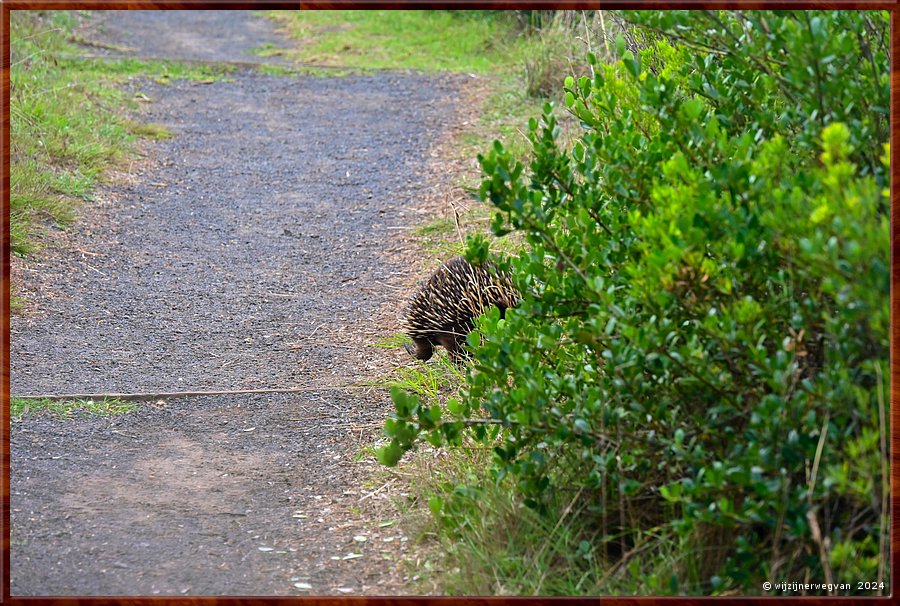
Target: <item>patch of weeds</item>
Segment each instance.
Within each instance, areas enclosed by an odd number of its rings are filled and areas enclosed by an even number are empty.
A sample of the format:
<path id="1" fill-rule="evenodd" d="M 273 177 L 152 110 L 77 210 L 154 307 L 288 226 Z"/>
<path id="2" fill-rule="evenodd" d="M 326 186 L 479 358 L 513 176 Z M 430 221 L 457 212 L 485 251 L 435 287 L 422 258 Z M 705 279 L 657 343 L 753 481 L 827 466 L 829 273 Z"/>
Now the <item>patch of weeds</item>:
<path id="1" fill-rule="evenodd" d="M 279 77 L 304 77 L 327 78 L 341 78 L 352 75 L 371 73 L 371 70 L 357 69 L 332 68 L 324 67 L 291 65 L 269 64 L 260 64 L 255 68 L 262 74 Z"/>
<path id="2" fill-rule="evenodd" d="M 10 312 L 13 314 L 17 314 L 22 312 L 25 308 L 26 301 L 22 296 L 11 293 L 10 298 Z"/>
<path id="3" fill-rule="evenodd" d="M 400 387 L 406 391 L 414 393 L 430 401 L 438 399 L 441 385 L 441 375 L 433 366 L 424 364 L 408 367 L 398 368 L 395 376 L 388 382 L 388 386 L 393 387 L 395 386 Z"/>
<path id="4" fill-rule="evenodd" d="M 580 23 L 579 17 L 584 17 L 585 13 L 578 11 L 557 11 L 551 21 L 529 36 L 529 43 L 524 53 L 524 91 L 530 96 L 536 98 L 559 98 L 563 78 L 568 75 L 585 74 L 589 68 L 584 59 L 587 49 L 584 26 L 590 27 L 586 22 Z M 591 11 L 591 22 L 595 21 L 596 11 Z"/>
<path id="5" fill-rule="evenodd" d="M 372 346 L 387 349 L 400 349 L 406 344 L 412 343 L 412 341 L 405 333 L 397 333 L 372 344 Z"/>
<path id="6" fill-rule="evenodd" d="M 48 228 L 64 228 L 74 219 L 74 211 L 71 201 L 65 197 L 64 191 L 77 182 L 76 178 L 68 179 L 47 168 L 36 160 L 12 161 L 10 205 L 10 225 L 11 251 L 15 254 L 22 256 L 29 254 L 36 248 L 37 238 Z"/>
<path id="7" fill-rule="evenodd" d="M 362 68 L 489 73 L 496 71 L 498 67 L 518 62 L 520 41 L 513 16 L 501 11 L 486 11 L 346 10 L 342 11 L 267 11 L 267 15 L 286 28 L 290 35 L 301 42 L 299 48 L 287 51 L 286 55 L 298 61 Z"/>
<path id="8" fill-rule="evenodd" d="M 138 409 L 139 405 L 133 402 L 114 399 L 90 400 L 79 399 L 62 401 L 52 399 L 14 398 L 10 399 L 10 415 L 12 419 L 20 419 L 26 415 L 49 414 L 63 418 L 66 418 L 78 413 L 94 416 L 110 416 L 129 413 Z"/>
<path id="9" fill-rule="evenodd" d="M 266 43 L 259 47 L 248 50 L 249 54 L 256 56 L 265 57 L 280 56 L 285 54 L 286 49 L 277 46 L 272 43 Z"/>
<path id="10" fill-rule="evenodd" d="M 100 42 L 76 34 L 67 36 L 67 40 L 80 46 L 85 46 L 125 53 L 135 51 L 135 49 L 131 47 Z"/>
<path id="11" fill-rule="evenodd" d="M 165 60 L 148 60 L 130 57 L 107 59 L 83 59 L 67 54 L 56 58 L 59 63 L 67 68 L 85 72 L 90 78 L 103 79 L 105 84 L 125 82 L 129 77 L 144 77 L 160 80 L 164 83 L 176 80 L 188 80 L 208 83 L 226 79 L 227 75 L 234 72 L 236 67 L 226 64 L 203 64 Z"/>
<path id="12" fill-rule="evenodd" d="M 564 564 L 578 555 L 580 539 L 577 532 L 563 519 L 551 523 L 511 499 L 509 489 L 497 486 L 481 478 L 470 477 L 475 468 L 471 461 L 465 461 L 456 469 L 445 460 L 441 467 L 443 474 L 433 485 L 420 487 L 438 526 L 434 533 L 440 547 L 432 555 L 438 568 L 446 571 L 438 581 L 446 595 L 566 595 L 565 587 L 574 595 L 583 595 L 584 589 L 575 591 L 578 581 Z M 460 482 L 471 485 L 468 494 L 448 493 L 444 486 Z M 466 528 L 463 533 L 454 528 Z"/>
<path id="13" fill-rule="evenodd" d="M 126 120 L 125 123 L 131 133 L 146 138 L 157 140 L 163 140 L 172 138 L 174 134 L 162 125 L 150 123 L 145 124 L 129 120 Z"/>
<path id="14" fill-rule="evenodd" d="M 51 185 L 52 189 L 66 196 L 70 196 L 89 201 L 93 199 L 91 195 L 94 183 L 95 175 L 84 174 L 76 168 L 73 172 L 61 172 L 55 175 Z"/>
<path id="15" fill-rule="evenodd" d="M 635 544 L 616 551 L 602 552 L 598 546 L 598 530 L 580 522 L 582 510 L 593 503 L 576 492 L 560 493 L 549 506 L 554 513 L 545 517 L 524 506 L 509 478 L 501 479 L 488 473 L 494 454 L 490 446 L 465 437 L 458 448 L 416 454 L 400 466 L 405 475 L 411 477 L 408 500 L 397 504 L 403 512 L 402 524 L 423 548 L 421 559 L 430 562 L 435 574 L 422 574 L 423 565 L 416 565 L 417 591 L 450 595 L 628 595 L 669 592 L 680 539 L 655 529 L 648 530 Z"/>
<path id="16" fill-rule="evenodd" d="M 257 69 L 260 73 L 271 76 L 282 77 L 289 77 L 297 75 L 297 71 L 289 67 L 277 64 L 264 64 L 257 67 Z"/>
<path id="17" fill-rule="evenodd" d="M 486 150 L 496 139 L 501 141 L 506 149 L 526 162 L 531 148 L 524 134 L 529 118 L 540 114 L 546 100 L 531 97 L 524 91 L 521 78 L 517 76 L 502 77 L 487 98 L 478 121 L 462 133 L 459 154 L 464 157 L 471 157 Z"/>
<path id="18" fill-rule="evenodd" d="M 394 376 L 384 383 L 387 388 L 399 387 L 406 391 L 414 393 L 426 399 L 433 404 L 442 401 L 441 395 L 454 392 L 465 379 L 465 368 L 455 365 L 441 348 L 427 363 L 418 361 L 415 365 L 397 368 Z"/>
<path id="19" fill-rule="evenodd" d="M 454 232 L 457 224 L 453 218 L 445 217 L 436 219 L 430 223 L 420 226 L 414 232 L 415 235 L 423 238 L 440 237 L 444 237 Z"/>
<path id="20" fill-rule="evenodd" d="M 357 464 L 366 460 L 373 460 L 376 456 L 376 446 L 372 445 L 365 445 L 360 447 L 354 455 L 352 461 Z"/>
<path id="21" fill-rule="evenodd" d="M 465 244 L 457 240 L 441 239 L 436 238 L 432 240 L 424 240 L 420 243 L 424 253 L 439 259 L 445 260 L 463 254 L 465 250 Z M 471 232 L 470 228 L 466 225 L 466 232 Z M 484 211 L 487 217 L 486 211 Z"/>

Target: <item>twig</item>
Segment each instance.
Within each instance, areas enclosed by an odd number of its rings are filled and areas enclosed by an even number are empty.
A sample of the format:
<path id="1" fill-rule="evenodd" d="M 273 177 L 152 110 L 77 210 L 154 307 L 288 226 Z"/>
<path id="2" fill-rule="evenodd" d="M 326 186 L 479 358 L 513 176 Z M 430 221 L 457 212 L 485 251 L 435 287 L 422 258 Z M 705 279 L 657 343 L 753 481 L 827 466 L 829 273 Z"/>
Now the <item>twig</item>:
<path id="1" fill-rule="evenodd" d="M 817 473 L 820 463 L 822 453 L 828 429 L 828 424 L 830 417 L 830 412 L 827 412 L 824 421 L 816 451 L 808 487 L 807 499 L 811 501 L 816 479 Z"/>
<path id="2" fill-rule="evenodd" d="M 329 65 L 310 63 L 294 62 L 290 64 L 261 61 L 248 61 L 234 60 L 224 61 L 193 58 L 194 59 L 184 58 L 174 59 L 170 57 L 152 56 L 141 56 L 142 61 L 160 61 L 175 64 L 182 64 L 196 66 L 208 66 L 212 68 L 220 67 L 257 68 L 269 67 L 274 65 L 287 72 L 304 74 L 304 70 L 315 69 L 358 72 L 366 70 L 358 68 L 340 65 Z M 109 55 L 85 53 L 66 53 L 62 52 L 55 55 L 58 59 L 69 60 L 93 60 L 112 63 L 131 58 L 127 55 Z M 387 70 L 391 71 L 401 71 L 399 70 Z"/>
<path id="3" fill-rule="evenodd" d="M 459 212 L 453 200 L 451 198 L 450 203 L 454 216 L 455 225 L 457 232 L 458 237 L 461 244 L 465 245 L 465 239 L 461 227 L 460 221 Z"/>
<path id="4" fill-rule="evenodd" d="M 342 390 L 349 389 L 370 388 L 369 386 L 357 385 L 331 385 L 329 386 L 310 386 L 291 388 L 271 388 L 207 391 L 154 392 L 120 393 L 84 393 L 33 395 L 12 395 L 16 399 L 63 401 L 74 400 L 114 400 L 139 401 L 220 395 L 231 395 L 293 393 Z"/>
<path id="5" fill-rule="evenodd" d="M 890 534 L 887 530 L 888 526 L 888 514 L 889 510 L 888 499 L 890 488 L 888 472 L 888 454 L 886 440 L 887 429 L 885 413 L 884 382 L 880 362 L 875 362 L 875 369 L 878 382 L 877 400 L 879 415 L 879 436 L 881 455 L 882 496 L 881 505 L 879 547 L 879 553 L 878 578 L 880 587 L 885 575 L 885 565 L 889 548 Z M 879 589 L 879 595 L 883 591 Z"/>
<path id="6" fill-rule="evenodd" d="M 542 239 L 579 277 L 586 285 L 590 282 L 584 273 L 565 253 L 548 234 L 547 234 L 539 227 L 534 224 L 534 222 L 529 219 L 527 222 L 532 230 L 540 235 Z"/>
<path id="7" fill-rule="evenodd" d="M 816 514 L 814 510 L 810 508 L 807 512 L 806 516 L 810 526 L 812 538 L 819 548 L 819 556 L 824 572 L 827 584 L 830 586 L 834 583 L 832 570 L 829 561 L 828 548 L 826 544 L 827 537 L 823 538 Z M 829 588 L 828 595 L 834 595 L 834 590 Z"/>
<path id="8" fill-rule="evenodd" d="M 782 498 L 779 516 L 775 531 L 775 536 L 773 542 L 773 549 L 772 562 L 770 566 L 770 578 L 778 578 L 776 574 L 780 566 L 779 554 L 782 531 L 789 493 L 789 482 L 786 474 L 782 476 Z"/>
<path id="9" fill-rule="evenodd" d="M 618 453 L 615 457 L 619 481 L 618 491 L 619 507 L 619 524 L 622 529 L 626 528 L 625 515 L 625 492 L 623 488 L 623 481 L 622 479 L 624 475 L 622 467 L 622 458 Z M 620 549 L 624 552 L 626 547 L 625 540 L 625 533 L 620 534 Z M 617 424 L 617 436 L 620 442 L 622 438 L 622 428 L 621 424 Z"/>
<path id="10" fill-rule="evenodd" d="M 99 274 L 104 276 L 105 277 L 109 277 L 105 273 L 95 268 L 89 264 L 86 264 L 87 267 L 93 271 L 94 271 Z"/>
<path id="11" fill-rule="evenodd" d="M 327 323 L 322 323 L 316 327 L 312 332 L 305 336 L 301 337 L 301 340 L 303 340 L 311 338 L 318 330 L 320 328 L 326 324 Z"/>
<path id="12" fill-rule="evenodd" d="M 828 538 L 822 534 L 812 501 L 812 496 L 827 432 L 830 413 L 826 413 L 817 448 L 810 476 L 807 498 L 809 505 L 806 516 L 809 524 L 812 537 L 819 549 L 819 557 L 828 584 L 833 585 L 833 572 L 830 565 Z M 833 595 L 833 590 L 829 590 L 829 595 Z"/>
<path id="13" fill-rule="evenodd" d="M 244 356 L 237 356 L 229 360 L 228 360 L 221 365 L 219 369 L 223 369 L 233 364 L 242 358 Z"/>
<path id="14" fill-rule="evenodd" d="M 588 27 L 585 12 L 583 9 L 581 13 L 583 24 L 585 31 L 585 38 L 587 49 L 589 53 L 593 53 L 590 35 L 590 31 Z M 595 77 L 594 66 L 590 63 L 589 65 L 592 81 Z"/>
<path id="15" fill-rule="evenodd" d="M 83 46 L 87 46 L 101 49 L 114 51 L 124 53 L 128 53 L 135 52 L 137 49 L 131 47 L 109 44 L 89 39 L 83 36 L 77 35 L 69 35 L 68 40 L 76 44 Z"/>
<path id="16" fill-rule="evenodd" d="M 377 489 L 365 495 L 359 499 L 359 503 L 360 502 L 377 494 L 392 484 L 397 480 L 392 479 L 387 482 Z"/>
<path id="17" fill-rule="evenodd" d="M 603 15 L 604 10 L 598 10 L 597 13 L 599 14 L 602 33 L 603 33 L 603 39 L 606 55 L 606 60 L 609 60 L 610 56 L 610 53 L 608 41 L 608 36 Z"/>
<path id="18" fill-rule="evenodd" d="M 656 538 L 652 534 L 648 534 L 633 547 L 622 555 L 618 563 L 609 569 L 597 583 L 597 587 L 603 587 L 605 583 L 635 555 L 646 548 L 652 538 Z M 659 527 L 650 530 L 657 530 Z"/>
<path id="19" fill-rule="evenodd" d="M 774 72 L 764 61 L 760 61 L 757 57 L 751 55 L 747 57 L 782 85 L 782 92 L 796 105 L 801 105 L 799 101 L 790 90 L 791 84 L 782 76 Z M 703 12 L 707 19 L 718 25 L 734 42 L 737 49 L 744 45 L 719 18 L 715 16 L 713 11 L 707 10 Z M 736 59 L 740 59 L 738 55 L 734 53 L 726 53 L 723 54 L 730 55 Z"/>
<path id="20" fill-rule="evenodd" d="M 737 408 L 737 404 L 729 393 L 716 386 L 700 374 L 700 373 L 683 362 L 672 356 L 666 348 L 657 350 L 695 378 L 725 399 L 728 403 Z"/>

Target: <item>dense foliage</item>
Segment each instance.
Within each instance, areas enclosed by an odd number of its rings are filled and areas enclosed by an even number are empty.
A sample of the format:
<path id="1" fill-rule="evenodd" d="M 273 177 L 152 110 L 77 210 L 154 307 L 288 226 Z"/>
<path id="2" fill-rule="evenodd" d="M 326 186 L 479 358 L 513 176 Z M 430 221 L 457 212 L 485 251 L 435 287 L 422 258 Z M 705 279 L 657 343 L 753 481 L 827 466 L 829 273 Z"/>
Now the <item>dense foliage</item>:
<path id="1" fill-rule="evenodd" d="M 887 581 L 886 407 L 889 326 L 888 99 L 887 14 L 871 12 L 625 12 L 645 47 L 636 57 L 620 38 L 615 65 L 593 64 L 592 74 L 565 80 L 565 105 L 582 122 L 583 134 L 570 146 L 560 141 L 555 107 L 528 124 L 534 156 L 527 169 L 498 143 L 481 160 L 485 175 L 480 197 L 495 206 L 494 233 L 520 232 L 527 246 L 510 264 L 525 295 L 522 305 L 501 320 L 495 309 L 480 320 L 481 335 L 470 338 L 474 357 L 463 393 L 442 407 L 396 390 L 397 415 L 385 425 L 392 442 L 380 454 L 391 464 L 423 438 L 436 445 L 458 444 L 465 434 L 494 446 L 496 481 L 513 482 L 530 508 L 547 511 L 563 495 L 581 500 L 597 534 L 585 549 L 611 562 L 624 561 L 647 537 L 696 547 L 675 564 L 671 592 L 761 592 L 761 582 L 808 578 L 814 582 L 853 583 L 839 592 L 872 594 L 856 581 Z M 484 242 L 475 242 L 469 256 L 484 256 Z"/>

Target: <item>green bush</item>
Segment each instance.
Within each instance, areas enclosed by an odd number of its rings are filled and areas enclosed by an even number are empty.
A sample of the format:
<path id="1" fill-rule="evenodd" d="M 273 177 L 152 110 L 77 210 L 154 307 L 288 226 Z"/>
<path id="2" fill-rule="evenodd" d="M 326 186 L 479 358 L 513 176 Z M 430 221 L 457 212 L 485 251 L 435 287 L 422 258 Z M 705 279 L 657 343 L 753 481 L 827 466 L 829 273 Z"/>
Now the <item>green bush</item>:
<path id="1" fill-rule="evenodd" d="M 857 593 L 856 580 L 886 580 L 886 407 L 889 311 L 886 12 L 636 12 L 623 15 L 653 43 L 636 57 L 620 41 L 616 65 L 594 65 L 594 76 L 565 80 L 565 104 L 581 121 L 585 132 L 571 149 L 560 149 L 553 106 L 528 124 L 534 157 L 528 170 L 498 143 L 480 160 L 486 175 L 479 194 L 496 207 L 494 233 L 521 232 L 528 246 L 511 264 L 525 300 L 502 320 L 494 309 L 480 319 L 481 338 L 470 337 L 474 358 L 463 394 L 442 408 L 396 390 L 397 414 L 385 427 L 392 440 L 381 460 L 392 463 L 423 438 L 434 444 L 457 444 L 465 431 L 494 446 L 496 480 L 513 482 L 529 507 L 548 512 L 559 494 L 580 495 L 597 534 L 592 551 L 622 564 L 645 530 L 658 528 L 659 543 L 690 546 L 674 566 L 670 592 L 761 592 L 761 582 L 808 578 L 818 582 L 852 583 L 840 593 Z"/>

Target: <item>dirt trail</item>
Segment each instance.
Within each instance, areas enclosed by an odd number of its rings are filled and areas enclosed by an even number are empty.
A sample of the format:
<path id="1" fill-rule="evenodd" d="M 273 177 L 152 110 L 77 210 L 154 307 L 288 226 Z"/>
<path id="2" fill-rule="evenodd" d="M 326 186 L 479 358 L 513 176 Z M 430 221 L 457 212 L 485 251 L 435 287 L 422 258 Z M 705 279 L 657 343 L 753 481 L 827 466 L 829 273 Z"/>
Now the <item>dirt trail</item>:
<path id="1" fill-rule="evenodd" d="M 254 15 L 253 11 L 223 11 L 205 10 L 183 11 L 94 11 L 93 17 L 82 30 L 88 40 L 101 43 L 98 49 L 106 54 L 138 56 L 145 59 L 170 59 L 227 62 L 280 63 L 285 62 L 278 54 L 256 52 L 291 47 L 291 42 L 279 36 L 272 22 Z"/>
<path id="2" fill-rule="evenodd" d="M 142 119 L 166 126 L 175 137 L 149 145 L 131 180 L 103 188 L 99 201 L 60 245 L 24 270 L 34 309 L 11 321 L 12 395 L 84 392 L 131 392 L 303 387 L 300 393 L 193 397 L 145 404 L 136 412 L 114 417 L 61 419 L 35 415 L 13 423 L 11 434 L 11 590 L 13 595 L 267 595 L 396 594 L 406 592 L 406 568 L 400 564 L 408 542 L 393 525 L 383 524 L 391 509 L 379 504 L 377 486 L 370 486 L 371 456 L 356 462 L 360 447 L 376 438 L 390 404 L 383 391 L 362 386 L 401 355 L 372 345 L 397 331 L 395 319 L 411 281 L 410 268 L 391 254 L 396 236 L 411 224 L 429 147 L 452 120 L 457 81 L 452 78 L 388 74 L 339 78 L 271 77 L 246 69 L 213 84 L 134 82 L 134 89 L 153 100 Z M 284 46 L 262 19 L 243 12 L 221 13 L 213 20 L 197 11 L 103 13 L 95 37 L 174 59 L 204 48 L 204 59 L 230 61 L 261 41 Z"/>

